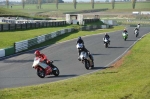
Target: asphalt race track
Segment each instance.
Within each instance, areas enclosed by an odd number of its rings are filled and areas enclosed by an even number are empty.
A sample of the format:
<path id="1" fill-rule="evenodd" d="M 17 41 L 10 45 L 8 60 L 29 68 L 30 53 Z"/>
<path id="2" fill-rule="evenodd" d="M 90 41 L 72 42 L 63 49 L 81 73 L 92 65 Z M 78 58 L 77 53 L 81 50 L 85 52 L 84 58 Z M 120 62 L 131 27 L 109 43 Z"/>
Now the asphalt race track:
<path id="1" fill-rule="evenodd" d="M 129 37 L 128 37 L 127 41 L 124 41 L 122 37 L 122 33 L 121 31 L 113 32 L 109 34 L 110 36 L 111 43 L 108 49 L 104 47 L 102 37 L 103 39 L 104 34 L 89 36 L 83 37 L 84 43 L 85 41 L 85 46 L 93 55 L 94 56 L 95 68 L 91 70 L 86 70 L 83 64 L 79 61 L 77 59 L 78 56 L 76 46 L 76 39 L 66 42 L 53 45 L 43 48 L 40 49 L 42 53 L 45 53 L 49 59 L 54 60 L 54 65 L 55 65 L 59 68 L 60 72 L 60 76 L 56 77 L 55 78 L 52 74 L 51 76 L 47 76 L 43 79 L 38 77 L 36 74 L 36 70 L 32 68 L 32 65 L 34 57 L 34 51 L 27 52 L 23 54 L 19 55 L 15 55 L 10 57 L 4 58 L 0 60 L 0 89 L 7 88 L 17 87 L 47 83 L 52 82 L 78 76 L 98 70 L 102 70 L 108 67 L 108 65 L 121 55 L 135 42 L 146 33 L 150 32 L 150 28 L 146 27 L 141 27 L 140 29 L 140 33 L 138 38 L 137 39 L 133 33 L 133 29 L 135 28 L 128 28 Z"/>

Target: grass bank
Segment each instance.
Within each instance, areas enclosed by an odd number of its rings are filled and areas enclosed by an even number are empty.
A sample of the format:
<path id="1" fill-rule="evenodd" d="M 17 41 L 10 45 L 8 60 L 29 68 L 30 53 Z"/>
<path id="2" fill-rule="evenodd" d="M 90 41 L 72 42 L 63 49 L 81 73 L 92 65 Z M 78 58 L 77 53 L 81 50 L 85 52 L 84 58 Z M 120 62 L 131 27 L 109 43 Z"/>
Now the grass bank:
<path id="1" fill-rule="evenodd" d="M 150 64 L 149 57 L 150 57 L 149 50 L 150 50 L 149 43 L 146 43 L 150 41 L 150 35 L 148 35 L 145 37 L 136 44 L 135 45 L 128 53 L 129 54 L 123 57 L 123 58 L 119 60 L 117 64 L 113 64 L 110 68 L 103 69 L 105 70 L 98 71 L 94 73 L 63 81 L 56 82 L 54 83 L 44 84 L 32 86 L 16 88 L 6 89 L 0 90 L 0 95 L 1 99 L 40 99 L 38 98 L 46 99 L 50 99 L 48 98 L 55 99 L 149 99 L 150 97 L 150 93 L 149 95 L 150 89 L 150 71 L 149 73 L 150 68 Z"/>

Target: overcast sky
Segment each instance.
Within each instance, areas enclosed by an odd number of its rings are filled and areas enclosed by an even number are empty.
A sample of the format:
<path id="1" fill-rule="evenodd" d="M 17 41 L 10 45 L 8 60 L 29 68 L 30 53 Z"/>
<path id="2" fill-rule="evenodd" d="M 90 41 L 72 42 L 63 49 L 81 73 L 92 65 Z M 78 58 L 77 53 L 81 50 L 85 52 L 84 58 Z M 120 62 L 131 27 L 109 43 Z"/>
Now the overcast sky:
<path id="1" fill-rule="evenodd" d="M 69 2 L 67 1 L 71 2 L 74 0 L 63 0 L 65 2 Z M 79 1 L 87 1 L 88 2 L 92 0 L 76 0 Z M 11 1 L 22 1 L 20 0 L 8 0 Z M 1 1 L 6 1 L 4 0 L 0 0 Z M 101 1 L 99 0 L 94 0 L 97 1 Z"/>

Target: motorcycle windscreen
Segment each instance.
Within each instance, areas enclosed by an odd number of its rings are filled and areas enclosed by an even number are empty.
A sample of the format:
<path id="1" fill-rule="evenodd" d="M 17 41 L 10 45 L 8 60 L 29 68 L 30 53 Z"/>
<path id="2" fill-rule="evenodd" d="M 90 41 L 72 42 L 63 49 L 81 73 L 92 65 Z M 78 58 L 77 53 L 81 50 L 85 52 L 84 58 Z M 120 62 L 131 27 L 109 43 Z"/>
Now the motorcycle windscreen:
<path id="1" fill-rule="evenodd" d="M 125 36 L 127 35 L 123 32 L 122 35 Z"/>
<path id="2" fill-rule="evenodd" d="M 76 48 L 83 48 L 83 44 L 81 43 L 80 45 L 79 42 L 76 46 Z"/>
<path id="3" fill-rule="evenodd" d="M 109 40 L 105 39 L 104 38 L 104 42 L 107 42 Z"/>

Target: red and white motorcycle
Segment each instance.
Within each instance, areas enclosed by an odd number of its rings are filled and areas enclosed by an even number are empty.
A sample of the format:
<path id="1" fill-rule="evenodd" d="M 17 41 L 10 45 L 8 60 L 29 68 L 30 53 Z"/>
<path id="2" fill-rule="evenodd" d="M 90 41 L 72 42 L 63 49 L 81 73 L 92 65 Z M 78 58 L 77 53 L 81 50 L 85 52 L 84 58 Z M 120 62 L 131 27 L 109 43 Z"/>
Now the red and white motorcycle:
<path id="1" fill-rule="evenodd" d="M 59 70 L 55 65 L 54 68 L 52 68 L 47 64 L 43 61 L 39 61 L 42 59 L 36 57 L 35 59 L 34 57 L 34 61 L 32 67 L 36 69 L 37 71 L 37 75 L 41 78 L 43 78 L 48 75 L 53 75 L 58 76 L 59 74 Z M 52 61 L 51 65 L 53 63 Z"/>

